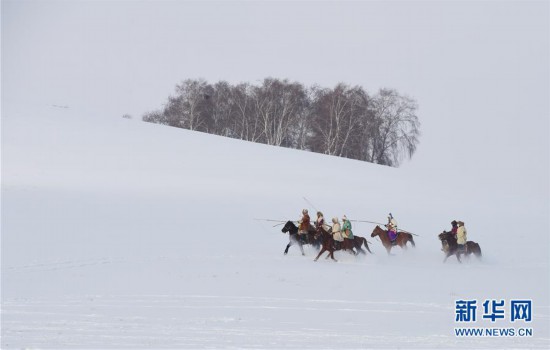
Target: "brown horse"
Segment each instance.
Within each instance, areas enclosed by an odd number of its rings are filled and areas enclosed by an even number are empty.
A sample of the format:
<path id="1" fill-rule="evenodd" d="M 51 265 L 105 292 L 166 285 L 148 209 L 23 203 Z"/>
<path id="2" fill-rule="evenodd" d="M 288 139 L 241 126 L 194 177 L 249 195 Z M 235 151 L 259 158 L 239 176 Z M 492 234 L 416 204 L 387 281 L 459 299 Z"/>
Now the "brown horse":
<path id="1" fill-rule="evenodd" d="M 399 232 L 395 241 L 392 243 L 389 238 L 386 230 L 384 230 L 377 225 L 372 232 L 371 237 L 379 236 L 379 237 L 387 251 L 390 255 L 391 248 L 395 245 L 397 245 L 404 249 L 408 248 L 407 247 L 407 242 L 411 243 L 413 247 L 415 247 L 415 243 L 411 234 L 404 232 Z"/>
<path id="2" fill-rule="evenodd" d="M 332 234 L 327 231 L 320 225 L 317 229 L 317 235 L 321 237 L 321 249 L 314 261 L 317 261 L 322 254 L 326 251 L 330 252 L 329 253 L 326 258 L 327 259 L 330 257 L 332 260 L 337 261 L 334 257 L 334 251 L 343 250 L 348 250 L 355 255 L 359 254 L 354 250 L 354 243 L 351 239 L 346 239 L 342 242 L 334 241 Z"/>
<path id="3" fill-rule="evenodd" d="M 444 231 L 438 235 L 441 242 L 442 242 L 443 250 L 446 254 L 445 258 L 443 262 L 445 262 L 451 255 L 455 255 L 458 261 L 461 263 L 460 255 L 463 254 L 468 258 L 470 254 L 474 254 L 477 258 L 481 259 L 481 250 L 479 244 L 473 241 L 468 241 L 466 242 L 464 250 L 460 249 L 457 243 L 456 237 L 450 232 Z"/>

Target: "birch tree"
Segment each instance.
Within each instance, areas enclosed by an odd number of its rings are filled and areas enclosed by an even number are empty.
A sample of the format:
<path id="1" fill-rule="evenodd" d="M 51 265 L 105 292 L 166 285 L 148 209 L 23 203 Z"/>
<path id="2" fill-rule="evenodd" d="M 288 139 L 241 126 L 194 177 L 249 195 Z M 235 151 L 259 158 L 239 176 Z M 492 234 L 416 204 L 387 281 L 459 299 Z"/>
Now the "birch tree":
<path id="1" fill-rule="evenodd" d="M 207 89 L 208 85 L 205 80 L 191 80 L 189 79 L 184 81 L 176 86 L 176 95 L 169 97 L 168 102 L 166 106 L 165 111 L 169 125 L 191 130 L 206 131 L 208 123 L 207 105 L 207 99 L 208 93 Z"/>
<path id="2" fill-rule="evenodd" d="M 224 136 L 234 137 L 231 122 L 234 106 L 234 102 L 232 98 L 232 90 L 231 85 L 224 81 L 220 81 L 213 86 L 208 85 L 206 88 L 205 101 L 206 108 L 205 109 L 205 119 L 208 123 L 206 132 L 214 134 Z"/>
<path id="3" fill-rule="evenodd" d="M 254 113 L 261 123 L 263 138 L 268 145 L 274 145 L 279 146 L 283 145 L 288 146 L 292 143 L 290 136 L 291 128 L 296 127 L 298 119 L 303 116 L 305 108 L 307 104 L 307 95 L 303 86 L 298 83 L 290 83 L 286 80 L 281 81 L 276 79 L 269 78 L 264 80 L 261 86 L 253 88 L 252 97 L 254 104 Z"/>
<path id="4" fill-rule="evenodd" d="M 297 82 L 268 78 L 256 86 L 246 83 L 233 85 L 222 81 L 210 86 L 205 80 L 186 80 L 176 86 L 176 94 L 169 97 L 164 109 L 145 114 L 142 120 L 172 126 L 222 135 L 249 141 L 308 150 L 331 155 L 363 160 L 384 165 L 397 166 L 405 156 L 412 157 L 419 141 L 420 125 L 416 112 L 418 108 L 416 101 L 391 89 L 380 89 L 374 97 L 369 96 L 362 87 L 339 83 L 333 88 L 314 87 L 309 89 Z"/>
<path id="5" fill-rule="evenodd" d="M 231 89 L 231 95 L 233 103 L 232 112 L 232 131 L 236 138 L 253 142 L 262 142 L 262 130 L 259 119 L 254 116 L 254 103 L 252 97 L 252 86 L 247 83 L 241 83 Z"/>
<path id="6" fill-rule="evenodd" d="M 352 138 L 357 135 L 359 126 L 367 104 L 367 96 L 363 89 L 359 87 L 351 88 L 344 84 L 340 83 L 333 89 L 317 89 L 314 94 L 315 96 L 313 111 L 313 123 L 312 128 L 313 134 L 311 143 L 314 150 L 321 153 L 339 156 L 347 156 L 353 153 L 353 150 L 347 148 L 351 145 Z"/>
<path id="7" fill-rule="evenodd" d="M 377 126 L 373 131 L 372 145 L 368 161 L 380 164 L 392 166 L 398 166 L 401 160 L 405 156 L 412 157 L 416 149 L 419 140 L 420 130 L 419 132 L 420 123 L 416 114 L 416 111 L 418 107 L 416 101 L 408 97 L 400 95 L 394 89 L 381 89 L 376 96 L 373 97 L 371 106 Z"/>

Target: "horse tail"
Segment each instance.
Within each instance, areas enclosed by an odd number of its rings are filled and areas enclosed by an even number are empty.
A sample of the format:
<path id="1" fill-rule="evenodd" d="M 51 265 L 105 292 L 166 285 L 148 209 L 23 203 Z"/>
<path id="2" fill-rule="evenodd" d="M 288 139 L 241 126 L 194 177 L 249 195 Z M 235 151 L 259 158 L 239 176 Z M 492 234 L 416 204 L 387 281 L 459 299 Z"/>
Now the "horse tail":
<path id="1" fill-rule="evenodd" d="M 367 242 L 366 238 L 363 237 L 363 243 L 365 247 L 369 253 L 373 254 L 368 245 L 368 240 Z"/>
<path id="2" fill-rule="evenodd" d="M 408 236 L 409 241 L 410 241 L 413 247 L 415 247 L 415 244 L 412 234 L 409 233 Z"/>
<path id="3" fill-rule="evenodd" d="M 479 244 L 476 243 L 476 251 L 474 253 L 476 257 L 481 258 L 482 256 L 482 254 Z"/>

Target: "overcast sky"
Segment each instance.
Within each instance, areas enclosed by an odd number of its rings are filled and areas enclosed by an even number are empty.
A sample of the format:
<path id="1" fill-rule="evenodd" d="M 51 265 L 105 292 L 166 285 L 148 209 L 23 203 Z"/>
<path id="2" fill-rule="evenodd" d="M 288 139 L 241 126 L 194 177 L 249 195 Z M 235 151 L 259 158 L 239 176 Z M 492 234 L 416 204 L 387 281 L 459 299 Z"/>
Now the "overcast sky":
<path id="1" fill-rule="evenodd" d="M 460 168 L 466 176 L 503 177 L 505 186 L 513 186 L 519 178 L 534 193 L 549 197 L 550 128 L 549 123 L 550 69 L 550 9 L 548 1 L 436 1 L 274 2 L 196 1 L 2 1 L 2 118 L 48 115 L 67 113 L 90 118 L 118 118 L 127 113 L 138 119 L 146 112 L 161 108 L 177 83 L 187 78 L 203 78 L 211 82 L 226 80 L 232 83 L 246 82 L 257 83 L 266 77 L 286 78 L 310 85 L 333 86 L 339 82 L 363 86 L 372 95 L 381 87 L 393 88 L 418 100 L 422 134 L 417 155 L 403 165 L 444 172 Z"/>

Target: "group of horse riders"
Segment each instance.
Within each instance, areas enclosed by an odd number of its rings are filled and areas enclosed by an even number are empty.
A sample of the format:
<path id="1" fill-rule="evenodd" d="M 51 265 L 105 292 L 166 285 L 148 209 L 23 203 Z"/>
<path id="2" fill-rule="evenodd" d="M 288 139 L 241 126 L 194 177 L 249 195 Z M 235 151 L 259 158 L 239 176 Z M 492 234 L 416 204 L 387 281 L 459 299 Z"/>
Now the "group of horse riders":
<path id="1" fill-rule="evenodd" d="M 315 222 L 315 228 L 319 228 L 321 227 L 327 232 L 331 233 L 335 242 L 335 246 L 338 247 L 346 239 L 354 239 L 351 222 L 344 214 L 342 218 L 342 226 L 337 217 L 332 217 L 332 227 L 325 223 L 325 220 L 322 212 L 317 211 L 317 218 Z M 307 209 L 303 209 L 301 219 L 297 222 L 299 223 L 298 230 L 299 237 L 304 237 L 309 232 L 311 225 L 310 217 Z M 397 222 L 391 213 L 388 214 L 388 222 L 385 226 L 387 229 L 387 233 L 389 238 L 392 243 L 396 240 L 398 235 Z"/>
<path id="2" fill-rule="evenodd" d="M 337 217 L 332 217 L 332 227 L 325 223 L 325 220 L 322 212 L 317 211 L 317 218 L 315 222 L 315 228 L 321 227 L 327 232 L 331 233 L 335 242 L 336 246 L 340 245 L 346 239 L 354 239 L 351 222 L 344 214 L 342 218 L 342 226 Z M 463 221 L 454 220 L 451 222 L 452 228 L 450 232 L 457 243 L 459 251 L 464 251 L 467 240 L 467 231 Z M 307 209 L 303 209 L 301 219 L 299 220 L 298 233 L 303 238 L 309 232 L 311 225 L 311 220 Z M 386 225 L 388 237 L 392 243 L 395 242 L 398 236 L 398 226 L 397 222 L 391 213 L 387 216 L 388 221 Z M 445 240 L 442 250 L 446 252 L 448 249 L 448 245 Z"/>

